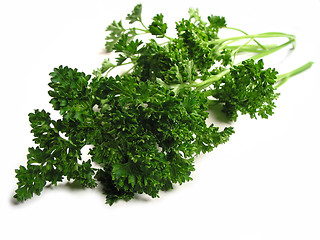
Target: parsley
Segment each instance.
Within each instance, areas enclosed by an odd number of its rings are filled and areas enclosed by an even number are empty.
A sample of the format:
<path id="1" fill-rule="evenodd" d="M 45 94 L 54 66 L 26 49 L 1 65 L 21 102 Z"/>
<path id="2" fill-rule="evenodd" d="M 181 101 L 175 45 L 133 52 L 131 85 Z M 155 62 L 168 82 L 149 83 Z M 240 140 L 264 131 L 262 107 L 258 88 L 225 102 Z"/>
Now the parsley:
<path id="1" fill-rule="evenodd" d="M 164 37 L 167 29 L 167 24 L 163 22 L 163 15 L 161 14 L 157 14 L 153 19 L 153 21 L 149 27 L 149 31 L 152 35 L 156 35 L 158 37 Z"/>
<path id="2" fill-rule="evenodd" d="M 171 37 L 166 35 L 167 27 L 162 14 L 157 14 L 147 28 L 142 21 L 142 5 L 138 4 L 126 18 L 130 27 L 126 29 L 121 21 L 113 21 L 107 28 L 106 51 L 119 53 L 115 60 L 105 59 L 101 67 L 93 71 L 93 75 L 88 75 L 75 69 L 61 66 L 53 70 L 50 74 L 49 93 L 53 109 L 60 112 L 61 118 L 53 121 L 46 110 L 36 110 L 28 115 L 37 147 L 30 148 L 27 157 L 27 167 L 21 166 L 16 170 L 18 187 L 14 196 L 18 201 L 23 201 L 41 193 L 45 185 L 49 183 L 56 185 L 65 178 L 91 188 L 101 184 L 106 197 L 106 202 L 111 205 L 119 199 L 130 200 L 137 194 L 145 193 L 154 198 L 159 196 L 159 192 L 172 189 L 173 184 L 180 184 L 192 180 L 191 173 L 195 170 L 194 163 L 195 157 L 201 153 L 209 152 L 219 145 L 225 143 L 234 132 L 233 127 L 220 128 L 206 123 L 211 104 L 222 104 L 222 110 L 230 120 L 236 121 L 240 114 L 248 114 L 252 118 L 272 116 L 279 93 L 275 91 L 291 77 L 304 71 L 311 67 L 312 61 L 288 73 L 280 74 L 273 68 L 265 68 L 262 58 L 287 46 L 295 44 L 295 36 L 288 34 L 275 32 L 248 34 L 240 29 L 228 27 L 224 17 L 210 15 L 205 21 L 199 14 L 198 9 L 189 9 L 189 18 L 176 22 L 177 36 Z M 220 29 L 235 31 L 241 35 L 222 39 L 218 37 Z M 261 44 L 260 39 L 271 39 L 280 37 L 288 40 L 282 44 Z M 89 153 L 91 157 L 87 162 L 82 160 L 81 149 L 88 145 L 92 146 Z M 128 70 L 121 75 L 111 75 L 113 69 L 128 64 Z M 236 57 L 241 53 L 251 54 L 248 59 L 235 63 Z M 142 34 L 149 34 L 150 39 L 144 42 L 138 38 Z"/>

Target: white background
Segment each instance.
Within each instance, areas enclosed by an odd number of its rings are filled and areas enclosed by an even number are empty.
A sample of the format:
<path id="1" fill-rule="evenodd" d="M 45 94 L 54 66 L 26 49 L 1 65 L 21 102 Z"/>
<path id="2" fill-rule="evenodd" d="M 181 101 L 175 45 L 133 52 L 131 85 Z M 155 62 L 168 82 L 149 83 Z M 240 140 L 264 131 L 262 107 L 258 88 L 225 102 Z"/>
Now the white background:
<path id="1" fill-rule="evenodd" d="M 1 113 L 0 122 L 1 131 L 0 206 L 0 239 L 163 239 L 274 240 L 297 239 L 320 240 L 320 216 L 319 89 L 320 0 L 290 1 L 270 0 L 266 1 L 248 0 L 234 1 L 228 0 L 166 1 L 115 1 L 99 0 L 81 1 L 57 0 L 53 1 L 12 0 L 0 2 L 0 28 Z M 27 148 L 33 144 L 27 114 L 37 108 L 51 111 L 48 92 L 49 73 L 55 67 L 62 65 L 74 67 L 89 74 L 108 56 L 103 51 L 106 26 L 113 20 L 119 20 L 125 17 L 137 3 L 143 3 L 143 17 L 147 25 L 151 17 L 162 11 L 171 28 L 175 21 L 187 16 L 188 7 L 199 8 L 201 16 L 216 15 L 225 16 L 230 27 L 237 27 L 252 33 L 275 31 L 290 33 L 297 36 L 297 48 L 291 53 L 288 48 L 266 59 L 266 65 L 276 67 L 281 74 L 310 61 L 315 61 L 312 69 L 292 79 L 278 90 L 281 94 L 274 114 L 269 120 L 253 120 L 242 116 L 234 126 L 236 132 L 228 143 L 219 147 L 209 154 L 196 159 L 196 170 L 192 175 L 194 180 L 165 193 L 161 193 L 159 199 L 153 199 L 143 196 L 129 202 L 119 202 L 110 207 L 104 203 L 106 197 L 97 189 L 78 189 L 64 183 L 54 188 L 45 188 L 42 194 L 20 204 L 15 204 L 12 199 L 16 186 L 14 169 L 26 164 Z"/>

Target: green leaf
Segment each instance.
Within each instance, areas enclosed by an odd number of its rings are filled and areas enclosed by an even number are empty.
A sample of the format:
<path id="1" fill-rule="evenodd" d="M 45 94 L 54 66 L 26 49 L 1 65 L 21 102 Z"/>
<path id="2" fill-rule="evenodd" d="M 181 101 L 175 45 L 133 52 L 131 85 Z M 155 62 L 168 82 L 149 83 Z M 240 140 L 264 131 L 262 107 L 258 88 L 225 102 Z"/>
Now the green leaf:
<path id="1" fill-rule="evenodd" d="M 229 75 L 227 75 L 219 81 L 214 83 L 215 87 L 213 91 L 213 96 L 220 102 L 224 104 L 223 110 L 231 120 L 236 120 L 238 116 L 238 111 L 242 114 L 249 114 L 251 118 L 256 118 L 259 116 L 265 118 L 273 114 L 273 109 L 276 107 L 274 102 L 278 97 L 280 93 L 276 93 L 274 85 L 277 79 L 277 72 L 272 68 L 264 69 L 263 59 L 256 62 L 251 59 L 244 61 L 240 64 L 232 67 Z"/>
<path id="2" fill-rule="evenodd" d="M 55 110 L 59 110 L 62 116 L 63 116 L 67 119 L 75 119 L 80 121 L 84 121 L 85 117 L 89 115 L 92 108 L 90 92 L 88 88 L 88 82 L 91 77 L 90 75 L 86 75 L 82 72 L 80 72 L 76 69 L 72 69 L 67 67 L 59 66 L 59 68 L 55 68 L 54 71 L 50 73 L 51 81 L 48 86 L 53 89 L 48 92 L 52 98 L 50 102 Z"/>
<path id="3" fill-rule="evenodd" d="M 114 45 L 114 48 L 115 52 L 121 52 L 117 58 L 117 65 L 121 65 L 126 59 L 130 58 L 132 59 L 135 55 L 139 53 L 139 47 L 143 42 L 140 40 L 136 39 L 135 41 L 127 34 L 123 34 L 117 43 L 117 44 Z"/>
<path id="4" fill-rule="evenodd" d="M 135 186 L 136 182 L 136 177 L 133 175 L 129 175 L 128 178 L 128 184 L 130 184 L 133 188 Z"/>
<path id="5" fill-rule="evenodd" d="M 166 33 L 167 28 L 167 24 L 163 22 L 163 14 L 158 14 L 153 18 L 153 22 L 151 24 L 148 28 L 151 34 L 156 36 L 159 37 L 164 37 L 164 36 Z"/>
<path id="6" fill-rule="evenodd" d="M 195 22 L 199 22 L 203 24 L 205 24 L 202 20 L 200 14 L 199 15 L 199 10 L 197 9 L 190 8 L 188 12 L 190 17 L 190 21 L 192 19 L 194 19 Z"/>
<path id="7" fill-rule="evenodd" d="M 222 28 L 227 26 L 226 23 L 226 21 L 224 17 L 219 16 L 215 16 L 211 15 L 212 16 L 208 16 L 208 20 L 210 24 L 210 27 L 216 29 Z"/>
<path id="8" fill-rule="evenodd" d="M 122 21 L 116 22 L 117 21 L 113 21 L 106 29 L 107 32 L 109 32 L 108 36 L 104 39 L 106 40 L 105 47 L 108 53 L 113 51 L 113 47 L 118 41 L 122 35 L 122 34 L 127 30 L 123 28 Z"/>
<path id="9" fill-rule="evenodd" d="M 110 69 L 116 66 L 109 60 L 111 59 L 104 59 L 104 60 L 101 67 L 96 70 L 93 71 L 93 75 L 98 76 L 100 76 L 106 72 Z"/>
<path id="10" fill-rule="evenodd" d="M 128 19 L 130 24 L 131 24 L 138 21 L 141 21 L 142 5 L 143 4 L 137 4 L 132 11 L 130 15 L 129 13 L 126 18 L 127 21 Z"/>

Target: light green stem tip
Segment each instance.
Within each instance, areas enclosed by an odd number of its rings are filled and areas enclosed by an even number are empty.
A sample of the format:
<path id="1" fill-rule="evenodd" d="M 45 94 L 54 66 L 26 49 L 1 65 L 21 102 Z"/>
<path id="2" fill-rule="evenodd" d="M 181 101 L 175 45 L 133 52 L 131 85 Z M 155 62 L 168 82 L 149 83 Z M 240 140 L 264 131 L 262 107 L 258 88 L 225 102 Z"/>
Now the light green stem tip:
<path id="1" fill-rule="evenodd" d="M 309 62 L 291 71 L 284 74 L 280 74 L 277 76 L 277 80 L 275 88 L 277 89 L 278 88 L 288 81 L 290 78 L 303 72 L 310 68 L 313 64 L 315 62 Z"/>

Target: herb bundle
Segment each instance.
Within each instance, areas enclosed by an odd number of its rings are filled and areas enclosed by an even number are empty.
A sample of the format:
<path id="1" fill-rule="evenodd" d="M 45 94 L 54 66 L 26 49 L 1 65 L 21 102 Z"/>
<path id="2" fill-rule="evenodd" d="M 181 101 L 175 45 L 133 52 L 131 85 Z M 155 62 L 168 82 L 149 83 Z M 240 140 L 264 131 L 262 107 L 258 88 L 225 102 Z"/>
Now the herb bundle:
<path id="1" fill-rule="evenodd" d="M 146 26 L 141 19 L 142 5 L 138 4 L 126 18 L 129 27 L 125 28 L 122 21 L 113 21 L 107 28 L 106 51 L 118 53 L 115 60 L 105 59 L 101 67 L 93 71 L 92 76 L 65 66 L 59 66 L 50 73 L 51 78 L 49 95 L 53 109 L 60 112 L 61 118 L 57 120 L 51 119 L 50 113 L 44 110 L 36 110 L 28 115 L 37 147 L 28 148 L 27 166 L 20 166 L 16 171 L 16 175 L 18 187 L 14 196 L 19 202 L 30 198 L 35 194 L 39 195 L 45 186 L 49 183 L 56 185 L 65 179 L 74 181 L 85 187 L 94 188 L 100 183 L 106 196 L 106 203 L 111 205 L 119 199 L 130 200 L 137 194 L 147 194 L 154 198 L 159 196 L 159 192 L 172 189 L 174 184 L 180 184 L 192 180 L 191 173 L 195 170 L 194 161 L 197 155 L 211 151 L 219 145 L 225 143 L 234 132 L 233 127 L 218 128 L 213 124 L 208 125 L 206 121 L 209 116 L 208 107 L 213 104 L 220 104 L 227 118 L 234 122 L 242 114 L 249 114 L 251 118 L 268 118 L 273 112 L 279 94 L 276 90 L 291 77 L 308 69 L 313 64 L 310 62 L 290 72 L 279 75 L 274 68 L 265 68 L 262 58 L 296 42 L 294 35 L 276 32 L 259 33 L 251 35 L 239 29 L 227 27 L 225 18 L 211 15 L 205 21 L 199 14 L 198 10 L 189 9 L 189 18 L 176 22 L 176 37 L 167 36 L 167 26 L 161 13 L 154 16 L 150 25 Z M 260 44 L 261 39 L 273 38 L 286 38 L 286 42 L 282 44 Z M 221 28 L 239 33 L 236 37 L 219 38 L 218 34 Z M 89 160 L 83 160 L 81 149 L 90 144 Z M 121 66 L 128 66 L 127 70 L 121 74 L 113 75 L 112 71 Z M 235 64 L 236 56 L 246 53 L 251 55 L 245 60 Z M 141 35 L 151 36 L 146 40 L 140 40 Z"/>

